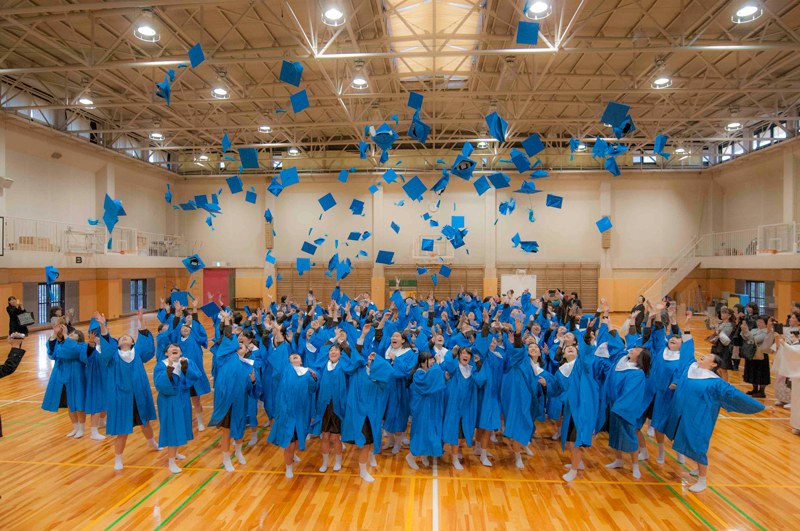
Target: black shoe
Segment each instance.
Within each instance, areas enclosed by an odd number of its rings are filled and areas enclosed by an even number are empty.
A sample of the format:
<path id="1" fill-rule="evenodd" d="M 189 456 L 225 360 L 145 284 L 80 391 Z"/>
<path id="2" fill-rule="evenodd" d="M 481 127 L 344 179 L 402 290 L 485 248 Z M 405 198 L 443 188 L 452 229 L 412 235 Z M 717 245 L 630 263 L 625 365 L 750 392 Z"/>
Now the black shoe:
<path id="1" fill-rule="evenodd" d="M 755 394 L 753 393 L 757 393 L 756 392 L 754 389 L 746 392 L 747 395 L 751 395 L 751 396 Z"/>
<path id="2" fill-rule="evenodd" d="M 766 398 L 766 395 L 764 391 L 759 391 L 755 393 L 753 393 L 752 397 L 757 398 Z"/>

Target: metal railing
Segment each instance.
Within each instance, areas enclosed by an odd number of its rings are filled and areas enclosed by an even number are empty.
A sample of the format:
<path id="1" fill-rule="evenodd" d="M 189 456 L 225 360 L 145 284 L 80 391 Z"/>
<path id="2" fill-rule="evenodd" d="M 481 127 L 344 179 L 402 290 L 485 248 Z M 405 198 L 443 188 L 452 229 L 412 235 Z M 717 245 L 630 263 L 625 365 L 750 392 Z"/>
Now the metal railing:
<path id="1" fill-rule="evenodd" d="M 706 234 L 697 242 L 694 256 L 699 257 L 726 256 L 756 256 L 758 249 L 758 238 L 759 228 L 754 229 L 750 229 L 720 233 Z"/>
<path id="2" fill-rule="evenodd" d="M 134 254 L 143 256 L 184 258 L 191 254 L 191 242 L 184 236 L 145 232 L 130 228 L 116 227 L 112 233 L 112 247 L 107 250 L 108 236 L 106 227 L 65 223 L 5 216 L 4 220 L 5 238 L 3 243 L 5 251 L 31 251 L 88 254 L 102 254 L 111 253 Z"/>

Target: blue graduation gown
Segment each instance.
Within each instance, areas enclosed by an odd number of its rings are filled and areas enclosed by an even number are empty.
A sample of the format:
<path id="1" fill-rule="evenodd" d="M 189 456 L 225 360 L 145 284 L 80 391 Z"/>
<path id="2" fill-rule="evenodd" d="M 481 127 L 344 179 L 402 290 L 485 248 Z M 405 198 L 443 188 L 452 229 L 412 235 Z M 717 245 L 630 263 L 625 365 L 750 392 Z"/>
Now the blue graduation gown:
<path id="1" fill-rule="evenodd" d="M 246 426 L 254 429 L 258 427 L 258 397 L 263 394 L 262 387 L 262 382 L 260 378 L 261 370 L 260 368 L 261 362 L 254 357 L 254 352 L 251 352 L 250 357 L 244 360 L 240 359 L 245 371 L 249 373 L 254 370 L 256 378 L 255 385 L 255 390 L 253 394 L 248 394 L 247 403 L 247 415 Z"/>
<path id="2" fill-rule="evenodd" d="M 418 356 L 410 349 L 395 359 L 393 365 L 393 377 L 387 382 L 386 391 L 386 410 L 383 428 L 389 433 L 398 433 L 405 432 L 408 426 L 408 419 L 410 412 L 410 403 L 409 390 L 406 384 L 407 378 L 418 360 Z"/>
<path id="3" fill-rule="evenodd" d="M 413 381 L 410 387 L 411 409 L 412 419 L 410 435 L 410 451 L 413 456 L 426 456 L 439 457 L 443 455 L 442 443 L 445 382 L 445 375 L 440 364 L 434 364 L 427 372 L 421 369 L 417 370 L 413 377 Z"/>
<path id="4" fill-rule="evenodd" d="M 86 415 L 101 413 L 107 411 L 107 391 L 108 369 L 97 350 L 98 346 L 92 351 L 89 347 L 85 350 L 81 349 L 80 358 L 85 365 L 86 382 L 85 411 Z"/>
<path id="5" fill-rule="evenodd" d="M 638 440 L 635 432 L 638 426 L 638 420 L 644 413 L 650 402 L 647 398 L 647 379 L 642 370 L 628 367 L 628 360 L 626 356 L 619 360 L 608 376 L 606 385 L 607 403 L 610 409 L 609 422 L 609 446 L 615 450 L 627 453 L 632 453 L 638 451 Z"/>
<path id="6" fill-rule="evenodd" d="M 342 420 L 346 417 L 347 395 L 347 377 L 346 372 L 350 364 L 349 357 L 343 353 L 333 370 L 328 370 L 327 363 L 321 365 L 317 371 L 318 378 L 317 387 L 317 394 L 314 404 L 313 422 L 310 429 L 310 433 L 317 436 L 321 435 L 321 427 L 324 414 L 328 405 L 332 402 L 334 414 Z"/>
<path id="7" fill-rule="evenodd" d="M 500 391 L 504 370 L 504 360 L 501 349 L 497 348 L 494 352 L 489 351 L 491 336 L 478 335 L 475 342 L 475 350 L 480 356 L 484 366 L 481 372 L 485 372 L 486 384 L 478 388 L 478 411 L 477 428 L 495 431 L 502 428 L 500 406 Z"/>
<path id="8" fill-rule="evenodd" d="M 86 343 L 78 343 L 67 337 L 62 341 L 48 342 L 48 355 L 55 363 L 49 379 L 42 405 L 43 411 L 58 412 L 62 391 L 65 387 L 68 407 L 71 412 L 85 411 L 86 381 L 85 367 L 80 358 L 81 352 L 85 352 L 88 347 Z M 52 352 L 50 346 L 54 344 Z"/>
<path id="9" fill-rule="evenodd" d="M 309 371 L 300 376 L 289 362 L 288 348 L 284 342 L 270 354 L 270 362 L 280 377 L 280 384 L 276 398 L 276 418 L 268 437 L 268 442 L 275 444 L 285 449 L 289 447 L 296 432 L 298 447 L 301 451 L 305 449 L 305 441 L 309 426 L 310 413 L 317 384 Z"/>
<path id="10" fill-rule="evenodd" d="M 230 437 L 236 440 L 243 438 L 247 419 L 248 397 L 257 395 L 257 385 L 250 380 L 250 374 L 255 370 L 251 367 L 245 367 L 237 353 L 239 344 L 237 339 L 224 337 L 219 345 L 216 357 L 216 368 L 217 374 L 214 387 L 214 407 L 209 426 L 217 426 L 230 410 L 231 418 Z"/>
<path id="11" fill-rule="evenodd" d="M 194 438 L 192 424 L 192 407 L 190 393 L 190 389 L 196 382 L 199 377 L 199 370 L 192 360 L 188 360 L 187 371 L 185 375 L 180 369 L 176 370 L 171 382 L 167 375 L 167 365 L 163 362 L 156 362 L 153 374 L 154 386 L 158 392 L 157 404 L 159 419 L 159 447 L 176 447 L 185 445 Z"/>
<path id="12" fill-rule="evenodd" d="M 534 385 L 534 375 L 526 347 L 512 348 L 508 351 L 505 359 L 506 363 L 500 398 L 501 408 L 505 422 L 503 435 L 523 445 L 527 445 L 531 440 L 535 428 L 532 413 L 532 401 L 538 399 Z"/>
<path id="13" fill-rule="evenodd" d="M 445 364 L 450 377 L 446 383 L 444 420 L 442 441 L 447 444 L 458 445 L 459 437 L 459 425 L 462 429 L 467 446 L 471 448 L 477 421 L 478 389 L 484 387 L 487 381 L 487 377 L 490 371 L 484 364 L 480 372 L 473 364 L 471 373 L 468 379 L 464 377 L 459 367 L 459 361 L 451 357 L 452 362 Z"/>
<path id="14" fill-rule="evenodd" d="M 673 449 L 700 464 L 708 465 L 707 452 L 721 406 L 728 411 L 746 414 L 753 414 L 764 410 L 765 406 L 754 399 L 739 391 L 735 387 L 718 377 L 702 379 L 688 377 L 694 363 L 685 369 L 678 383 L 669 420 L 665 427 L 665 435 L 673 441 Z"/>
<path id="15" fill-rule="evenodd" d="M 158 419 L 149 380 L 144 365 L 156 355 L 153 335 L 146 331 L 141 331 L 133 348 L 135 354 L 133 359 L 129 364 L 120 357 L 117 342 L 113 338 L 110 344 L 102 335 L 98 337 L 101 347 L 100 355 L 108 368 L 107 395 L 107 418 L 106 435 L 124 435 L 133 433 L 133 420 L 134 402 L 143 424 Z"/>
<path id="16" fill-rule="evenodd" d="M 274 400 L 277 384 L 275 372 L 268 360 L 268 355 L 269 349 L 268 345 L 269 341 L 262 341 L 256 356 L 259 361 L 258 366 L 259 373 L 257 376 L 261 382 L 261 394 L 260 399 L 263 403 L 265 412 L 270 420 L 275 418 Z"/>
<path id="17" fill-rule="evenodd" d="M 562 397 L 563 403 L 562 440 L 562 450 L 566 450 L 570 421 L 574 424 L 576 431 L 575 447 L 591 447 L 593 434 L 596 422 L 599 403 L 599 387 L 594 377 L 594 347 L 588 346 L 581 340 L 578 341 L 579 353 L 569 377 L 565 377 L 561 367 L 547 393 Z"/>
<path id="18" fill-rule="evenodd" d="M 345 415 L 342 426 L 342 440 L 346 442 L 354 442 L 360 449 L 367 443 L 362 431 L 365 421 L 369 419 L 374 442 L 373 451 L 376 455 L 380 453 L 381 430 L 382 416 L 384 408 L 384 398 L 386 384 L 393 374 L 393 368 L 388 362 L 379 356 L 374 358 L 367 373 L 367 361 L 358 351 L 351 351 L 350 364 L 347 371 L 349 378 Z"/>
<path id="19" fill-rule="evenodd" d="M 664 359 L 663 348 L 659 351 L 652 353 L 652 362 L 650 375 L 648 379 L 649 390 L 654 394 L 653 411 L 650 425 L 657 431 L 663 433 L 669 419 L 676 390 L 669 389 L 670 385 L 677 382 L 685 369 L 695 361 L 693 339 L 683 343 L 680 350 L 680 356 L 678 360 L 669 361 Z M 657 330 L 654 334 L 659 332 L 663 334 L 663 330 Z"/>
<path id="20" fill-rule="evenodd" d="M 182 338 L 177 342 L 181 349 L 182 356 L 185 357 L 194 363 L 198 370 L 198 376 L 193 385 L 197 396 L 202 396 L 211 393 L 211 386 L 208 378 L 205 372 L 203 362 L 203 350 L 201 345 L 196 336 L 191 334 L 186 338 Z"/>

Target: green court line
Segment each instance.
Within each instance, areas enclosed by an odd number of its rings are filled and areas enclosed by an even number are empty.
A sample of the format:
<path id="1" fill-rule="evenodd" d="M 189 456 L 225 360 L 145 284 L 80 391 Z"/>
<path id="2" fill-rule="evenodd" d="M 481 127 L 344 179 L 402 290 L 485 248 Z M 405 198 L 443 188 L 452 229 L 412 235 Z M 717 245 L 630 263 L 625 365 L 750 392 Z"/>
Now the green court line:
<path id="1" fill-rule="evenodd" d="M 670 486 L 665 483 L 645 462 L 640 462 L 660 483 L 664 483 L 669 491 L 671 492 L 696 516 L 709 528 L 713 531 L 717 530 L 704 518 L 700 514 L 679 494 Z"/>
<path id="2" fill-rule="evenodd" d="M 28 432 L 42 425 L 48 424 L 54 421 L 62 418 L 68 416 L 68 412 L 58 416 L 48 421 L 41 423 L 37 424 L 37 425 L 17 433 L 11 434 L 13 435 L 6 436 L 0 439 L 0 443 L 11 439 L 17 436 Z"/>
<path id="3" fill-rule="evenodd" d="M 44 413 L 49 413 L 47 412 L 42 410 L 35 414 L 20 420 L 21 421 L 16 421 L 7 423 L 7 425 L 11 425 L 23 422 L 40 415 Z"/>
<path id="4" fill-rule="evenodd" d="M 767 530 L 737 506 L 729 500 L 713 487 L 709 486 L 708 488 L 717 495 L 743 516 L 753 524 L 763 531 L 767 531 Z M 673 460 L 677 463 L 688 472 L 691 470 L 682 463 L 678 462 L 677 458 L 670 454 L 665 451 L 665 454 L 669 456 Z M 649 436 L 645 435 L 645 438 L 652 443 L 657 445 L 657 441 L 653 441 Z"/>
<path id="5" fill-rule="evenodd" d="M 157 527 L 156 526 L 156 531 L 160 529 L 169 522 L 172 517 L 180 511 L 185 505 L 189 503 L 196 494 L 205 487 L 205 485 L 211 481 L 219 472 L 215 472 L 197 489 L 174 511 Z"/>

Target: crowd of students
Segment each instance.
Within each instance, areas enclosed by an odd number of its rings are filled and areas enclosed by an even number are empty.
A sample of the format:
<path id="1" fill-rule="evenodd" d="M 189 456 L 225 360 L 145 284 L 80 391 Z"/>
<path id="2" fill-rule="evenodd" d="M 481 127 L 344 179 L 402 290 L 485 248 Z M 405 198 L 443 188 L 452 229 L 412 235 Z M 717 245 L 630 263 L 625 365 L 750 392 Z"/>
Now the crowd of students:
<path id="1" fill-rule="evenodd" d="M 722 349 L 696 359 L 693 339 L 677 323 L 674 307 L 640 302 L 621 329 L 612 326 L 604 300 L 596 313 L 584 315 L 579 300 L 556 290 L 536 300 L 528 291 L 480 299 L 467 291 L 447 300 L 405 298 L 395 290 L 388 308 L 379 310 L 366 293 L 351 299 L 337 287 L 326 305 L 309 292 L 304 305 L 284 298 L 245 316 L 222 305 L 211 313 L 214 335 L 212 342 L 198 319 L 196 301 L 191 310 L 168 300 L 158 314 L 160 323 L 155 336 L 147 330 L 141 309 L 138 314 L 139 336 L 110 337 L 105 318 L 97 312 L 86 335 L 58 318 L 46 350 L 55 362 L 42 407 L 51 412 L 67 407 L 74 427 L 67 437 L 83 437 L 87 415 L 92 415 L 91 439 L 115 436 L 115 468 L 120 471 L 127 438 L 138 425 L 152 450 L 168 449 L 169 471 L 179 473 L 180 450 L 194 438 L 194 432 L 206 430 L 201 396 L 213 393 L 213 409 L 208 424 L 221 430 L 222 463 L 227 471 L 235 471 L 231 454 L 244 467 L 243 443 L 247 431 L 251 448 L 259 439 L 258 410 L 262 407 L 267 417 L 268 442 L 283 449 L 286 477 L 293 477 L 293 465 L 311 437 L 321 438 L 321 472 L 341 470 L 344 442 L 357 445 L 360 478 L 373 482 L 367 466 L 376 467 L 377 454 L 397 455 L 407 446 L 406 462 L 414 470 L 447 452 L 453 468 L 463 470 L 469 448 L 484 466 L 493 467 L 492 454 L 507 444 L 514 453 L 514 466 L 522 468 L 538 423 L 554 423 L 562 451 L 569 451 L 570 460 L 563 478 L 569 483 L 584 469 L 583 457 L 605 431 L 616 458 L 605 468 L 624 468 L 627 453 L 634 478 L 640 478 L 639 461 L 650 459 L 642 429 L 648 420 L 658 443 L 657 463 L 664 463 L 667 438 L 683 463 L 687 457 L 697 463 L 695 492 L 705 490 L 709 445 L 720 408 L 741 413 L 758 413 L 765 406 L 728 383 L 724 371 L 731 366 L 730 356 Z M 763 351 L 766 320 L 756 316 L 754 327 L 744 318 L 739 331 L 744 341 L 756 341 Z M 753 396 L 761 389 L 763 368 L 754 367 Z M 207 351 L 212 357 L 210 380 L 203 365 Z M 158 399 L 154 402 L 147 373 L 151 372 Z M 150 423 L 159 419 L 158 443 Z M 770 329 L 774 342 L 785 340 Z"/>

